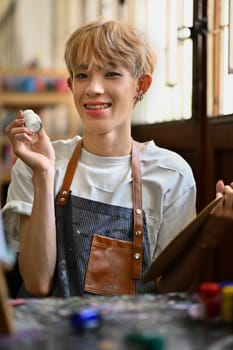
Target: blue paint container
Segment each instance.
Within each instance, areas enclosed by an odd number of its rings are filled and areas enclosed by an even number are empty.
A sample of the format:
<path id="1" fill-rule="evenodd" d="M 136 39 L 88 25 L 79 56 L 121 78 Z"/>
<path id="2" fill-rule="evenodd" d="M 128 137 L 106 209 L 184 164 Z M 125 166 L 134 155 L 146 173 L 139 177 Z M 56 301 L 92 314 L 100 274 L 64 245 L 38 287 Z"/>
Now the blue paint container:
<path id="1" fill-rule="evenodd" d="M 79 310 L 72 313 L 71 318 L 71 322 L 73 326 L 73 328 L 77 331 L 92 330 L 97 329 L 101 325 L 102 319 L 101 315 L 99 311 L 93 308 L 87 308 L 85 309 Z"/>

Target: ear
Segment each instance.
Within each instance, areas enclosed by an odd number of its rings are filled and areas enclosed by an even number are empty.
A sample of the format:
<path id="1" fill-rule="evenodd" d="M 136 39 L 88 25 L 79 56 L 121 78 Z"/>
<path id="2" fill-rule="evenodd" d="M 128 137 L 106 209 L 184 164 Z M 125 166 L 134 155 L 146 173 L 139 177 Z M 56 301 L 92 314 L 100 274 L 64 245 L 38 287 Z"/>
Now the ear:
<path id="1" fill-rule="evenodd" d="M 73 90 L 72 87 L 72 78 L 70 77 L 68 78 L 67 79 L 67 84 L 70 90 L 72 91 Z"/>
<path id="2" fill-rule="evenodd" d="M 152 82 L 152 78 L 151 74 L 147 73 L 143 75 L 139 78 L 139 83 L 138 87 L 140 92 L 143 94 L 145 94 L 149 88 Z"/>

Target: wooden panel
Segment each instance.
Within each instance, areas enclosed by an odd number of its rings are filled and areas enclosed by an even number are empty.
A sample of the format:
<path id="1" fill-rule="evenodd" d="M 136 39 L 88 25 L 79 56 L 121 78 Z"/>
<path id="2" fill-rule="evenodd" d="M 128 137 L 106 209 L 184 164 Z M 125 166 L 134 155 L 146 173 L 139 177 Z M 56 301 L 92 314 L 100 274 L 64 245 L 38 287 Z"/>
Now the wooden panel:
<path id="1" fill-rule="evenodd" d="M 213 153 L 213 170 L 214 168 L 213 174 L 206 174 L 209 176 L 214 178 L 214 181 L 217 181 L 219 179 L 223 179 L 225 183 L 231 183 L 233 180 L 233 117 L 220 117 L 213 119 L 209 119 L 209 130 L 211 141 L 211 150 Z"/>
<path id="2" fill-rule="evenodd" d="M 192 149 L 195 145 L 199 135 L 195 132 L 196 128 L 195 124 L 191 120 L 186 122 L 174 122 L 153 124 L 141 125 L 132 125 L 132 136 L 136 139 L 140 141 L 145 141 L 151 139 L 153 139 L 156 143 L 162 147 L 177 148 L 185 148 Z"/>
<path id="3" fill-rule="evenodd" d="M 225 183 L 231 183 L 233 180 L 233 149 L 231 150 L 219 150 L 215 152 L 215 175 L 216 179 L 223 179 Z"/>
<path id="4" fill-rule="evenodd" d="M 233 149 L 233 119 L 232 117 L 225 116 L 223 117 L 219 117 L 209 121 L 209 122 L 211 129 L 211 136 L 213 141 L 213 145 L 214 149 L 221 150 L 228 150 Z"/>

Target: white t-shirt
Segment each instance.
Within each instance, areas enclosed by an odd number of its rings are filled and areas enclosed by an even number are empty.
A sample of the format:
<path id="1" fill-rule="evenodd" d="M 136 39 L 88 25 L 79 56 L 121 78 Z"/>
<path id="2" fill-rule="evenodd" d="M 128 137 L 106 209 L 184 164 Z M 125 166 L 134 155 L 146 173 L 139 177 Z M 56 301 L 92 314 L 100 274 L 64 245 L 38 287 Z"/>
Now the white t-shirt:
<path id="1" fill-rule="evenodd" d="M 152 260 L 157 256 L 177 233 L 196 216 L 196 187 L 191 168 L 181 156 L 169 150 L 156 146 L 153 141 L 149 141 L 140 153 L 140 157 L 142 181 L 142 202 L 146 217 Z M 92 154 L 83 149 L 73 180 L 71 187 L 72 194 L 81 197 L 128 208 L 132 208 L 132 185 L 131 156 L 113 157 L 103 157 Z M 31 215 L 33 200 L 32 170 L 22 161 L 18 159 L 12 170 L 12 180 L 9 186 L 6 206 L 2 209 L 5 230 L 11 246 L 19 250 L 19 214 Z M 56 156 L 56 163 L 54 195 L 56 196 L 60 189 L 68 162 L 79 138 L 77 135 L 74 139 L 53 142 Z"/>

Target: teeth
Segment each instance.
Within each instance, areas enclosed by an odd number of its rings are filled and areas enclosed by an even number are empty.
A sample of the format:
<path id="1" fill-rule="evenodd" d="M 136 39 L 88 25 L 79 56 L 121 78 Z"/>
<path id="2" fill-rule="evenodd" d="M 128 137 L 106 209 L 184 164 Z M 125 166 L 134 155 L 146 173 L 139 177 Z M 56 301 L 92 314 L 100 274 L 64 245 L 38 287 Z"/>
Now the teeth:
<path id="1" fill-rule="evenodd" d="M 111 104 L 102 104 L 98 105 L 86 105 L 87 110 L 88 109 L 95 110 L 108 108 L 110 105 Z"/>

